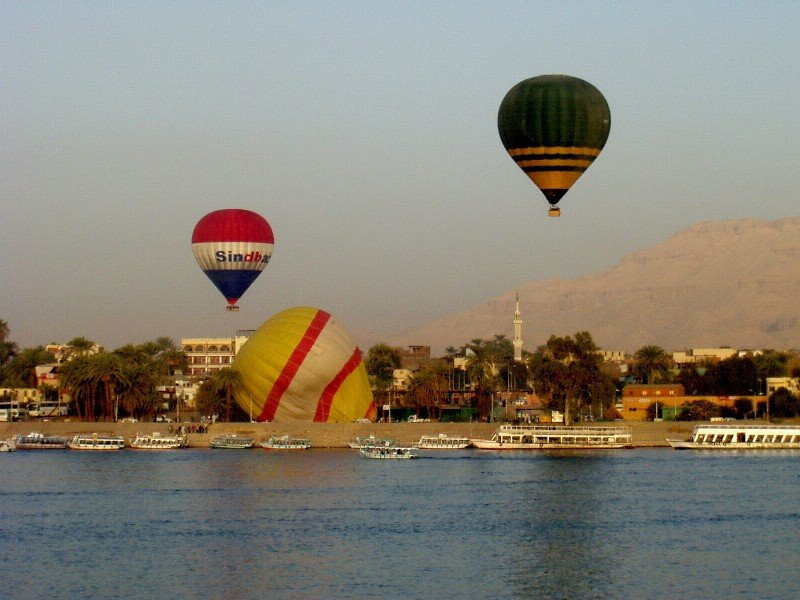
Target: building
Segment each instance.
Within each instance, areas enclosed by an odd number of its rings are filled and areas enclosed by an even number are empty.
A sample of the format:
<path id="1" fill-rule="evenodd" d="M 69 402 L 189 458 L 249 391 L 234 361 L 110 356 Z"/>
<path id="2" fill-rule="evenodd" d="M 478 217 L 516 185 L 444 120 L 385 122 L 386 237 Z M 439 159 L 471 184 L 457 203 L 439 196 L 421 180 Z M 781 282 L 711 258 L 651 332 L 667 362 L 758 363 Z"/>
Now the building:
<path id="1" fill-rule="evenodd" d="M 401 369 L 406 369 L 412 371 L 417 371 L 428 365 L 431 361 L 431 355 L 430 346 L 418 345 L 412 345 L 405 348 L 398 348 L 397 352 L 400 358 L 401 365 Z"/>
<path id="2" fill-rule="evenodd" d="M 188 376 L 201 376 L 211 374 L 225 367 L 230 367 L 237 352 L 252 334 L 254 330 L 238 330 L 235 336 L 226 338 L 181 338 L 182 349 L 187 354 Z"/>
<path id="3" fill-rule="evenodd" d="M 631 384 L 623 387 L 621 406 L 616 406 L 624 419 L 643 421 L 648 419 L 648 407 L 657 401 L 662 407 L 668 407 L 668 411 L 673 410 L 677 411 L 687 400 L 683 386 L 679 384 Z"/>
<path id="4" fill-rule="evenodd" d="M 672 357 L 674 362 L 679 366 L 684 364 L 699 363 L 707 361 L 718 362 L 738 355 L 738 350 L 730 348 L 695 348 L 687 351 L 673 352 Z"/>
<path id="5" fill-rule="evenodd" d="M 766 394 L 769 395 L 781 388 L 785 388 L 794 395 L 800 393 L 800 378 L 782 377 L 770 377 L 766 379 Z"/>

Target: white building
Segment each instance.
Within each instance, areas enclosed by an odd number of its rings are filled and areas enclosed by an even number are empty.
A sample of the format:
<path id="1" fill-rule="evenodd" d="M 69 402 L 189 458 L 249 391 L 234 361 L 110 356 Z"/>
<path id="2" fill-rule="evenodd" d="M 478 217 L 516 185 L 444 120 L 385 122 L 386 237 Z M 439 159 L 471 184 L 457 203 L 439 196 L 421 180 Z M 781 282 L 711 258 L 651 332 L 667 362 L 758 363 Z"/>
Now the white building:
<path id="1" fill-rule="evenodd" d="M 199 376 L 211 374 L 225 367 L 230 367 L 236 354 L 252 334 L 254 330 L 238 330 L 235 336 L 226 338 L 181 338 L 181 346 L 187 356 L 188 368 L 188 376 Z"/>

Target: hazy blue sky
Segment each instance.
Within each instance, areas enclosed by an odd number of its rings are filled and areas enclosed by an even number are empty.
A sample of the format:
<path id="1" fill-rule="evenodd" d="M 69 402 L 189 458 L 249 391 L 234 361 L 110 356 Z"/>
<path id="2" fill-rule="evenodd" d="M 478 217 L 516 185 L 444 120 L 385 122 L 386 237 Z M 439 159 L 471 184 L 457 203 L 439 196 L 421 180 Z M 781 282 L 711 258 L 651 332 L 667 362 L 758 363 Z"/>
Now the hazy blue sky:
<path id="1" fill-rule="evenodd" d="M 2 206 L 0 315 L 21 347 L 86 336 L 110 348 L 154 338 L 229 335 L 239 328 L 255 328 L 274 313 L 297 304 L 321 307 L 340 319 L 362 344 L 483 302 L 527 282 L 553 276 L 571 278 L 614 266 L 625 254 L 649 246 L 698 221 L 755 218 L 774 219 L 799 213 L 800 13 L 796 2 L 112 2 L 24 2 L 0 1 L 0 199 Z M 612 112 L 611 134 L 602 155 L 563 199 L 561 219 L 547 218 L 545 199 L 505 153 L 496 131 L 497 108 L 506 91 L 523 78 L 560 72 L 589 80 L 606 96 Z M 225 207 L 249 208 L 267 217 L 276 233 L 273 261 L 241 300 L 239 314 L 226 313 L 224 300 L 195 263 L 189 243 L 193 225 L 206 212 Z"/>

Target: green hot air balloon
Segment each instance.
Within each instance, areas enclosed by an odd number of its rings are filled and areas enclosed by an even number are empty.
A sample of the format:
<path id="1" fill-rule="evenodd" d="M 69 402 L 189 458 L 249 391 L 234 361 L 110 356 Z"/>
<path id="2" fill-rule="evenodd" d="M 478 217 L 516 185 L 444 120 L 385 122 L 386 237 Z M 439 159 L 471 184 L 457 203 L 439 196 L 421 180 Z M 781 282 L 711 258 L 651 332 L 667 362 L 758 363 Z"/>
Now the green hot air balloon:
<path id="1" fill-rule="evenodd" d="M 560 216 L 560 210 L 556 205 L 599 154 L 607 140 L 610 128 L 610 111 L 606 100 L 597 88 L 582 79 L 564 75 L 542 75 L 522 81 L 509 90 L 500 105 L 498 116 L 498 129 L 503 144 L 511 157 L 544 194 L 551 206 L 549 215 Z"/>

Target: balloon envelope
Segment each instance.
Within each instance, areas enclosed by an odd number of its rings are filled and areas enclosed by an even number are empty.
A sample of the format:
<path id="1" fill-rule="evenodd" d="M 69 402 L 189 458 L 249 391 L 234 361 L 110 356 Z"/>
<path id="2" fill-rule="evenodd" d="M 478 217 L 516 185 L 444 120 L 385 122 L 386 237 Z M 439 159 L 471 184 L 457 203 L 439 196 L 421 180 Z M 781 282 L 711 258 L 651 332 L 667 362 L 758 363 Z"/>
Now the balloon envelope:
<path id="1" fill-rule="evenodd" d="M 543 75 L 522 81 L 509 90 L 501 103 L 498 114 L 498 129 L 503 144 L 511 157 L 543 193 L 551 205 L 555 205 L 599 155 L 607 140 L 610 129 L 610 110 L 604 97 L 593 85 L 581 79 L 565 75 Z"/>
<path id="2" fill-rule="evenodd" d="M 209 213 L 200 219 L 193 230 L 192 239 L 192 247 L 196 260 L 205 273 L 226 299 L 230 305 L 234 305 L 268 264 L 273 251 L 274 237 L 270 225 L 260 214 L 244 209 L 224 209 Z"/>
<path id="3" fill-rule="evenodd" d="M 235 395 L 237 402 L 245 412 L 260 421 L 352 422 L 360 418 L 374 418 L 376 411 L 370 385 L 361 352 L 343 326 L 327 312 L 312 307 L 294 307 L 286 310 L 268 319 L 245 343 L 235 357 L 233 368 L 241 373 L 243 386 Z"/>

